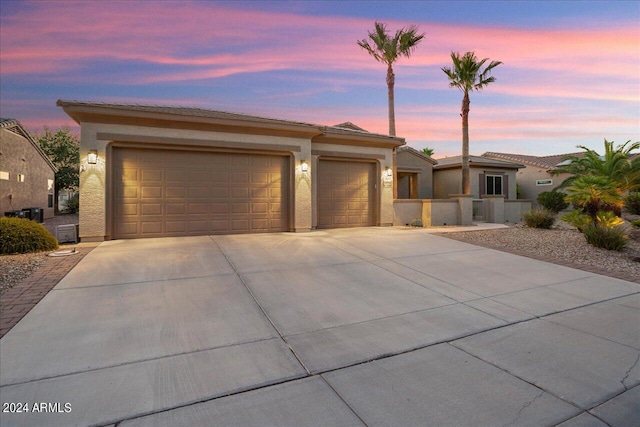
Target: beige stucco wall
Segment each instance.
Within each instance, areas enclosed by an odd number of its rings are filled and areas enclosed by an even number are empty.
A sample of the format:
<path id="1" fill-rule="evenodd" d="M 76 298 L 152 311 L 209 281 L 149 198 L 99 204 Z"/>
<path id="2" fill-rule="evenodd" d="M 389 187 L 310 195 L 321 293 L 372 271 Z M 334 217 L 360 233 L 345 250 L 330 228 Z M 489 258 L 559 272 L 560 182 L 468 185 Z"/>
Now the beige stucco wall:
<path id="1" fill-rule="evenodd" d="M 522 199 L 520 200 L 505 200 L 504 205 L 504 216 L 505 222 L 510 223 L 518 223 L 522 222 L 522 213 L 526 211 L 531 210 L 532 206 L 532 200 L 527 200 Z"/>
<path id="2" fill-rule="evenodd" d="M 461 168 L 437 169 L 433 170 L 433 197 L 437 199 L 449 198 L 450 194 L 460 194 L 462 190 L 461 183 Z M 481 198 L 479 180 L 480 174 L 499 175 L 504 175 L 508 176 L 508 199 L 517 199 L 516 188 L 516 170 L 507 170 L 479 167 L 472 167 L 470 170 L 470 180 L 471 194 L 475 200 Z"/>
<path id="3" fill-rule="evenodd" d="M 0 215 L 7 211 L 33 207 L 44 208 L 44 218 L 51 218 L 54 214 L 54 207 L 48 208 L 48 180 L 53 181 L 55 174 L 47 162 L 34 148 L 30 141 L 19 135 L 6 129 L 0 129 L 0 171 L 9 173 L 9 180 L 0 179 Z M 24 182 L 19 182 L 17 178 L 18 173 L 24 175 Z"/>
<path id="4" fill-rule="evenodd" d="M 438 226 L 458 224 L 458 212 L 459 204 L 457 199 L 429 199 L 425 200 L 422 200 L 423 204 L 422 213 L 422 219 L 424 227 L 433 226 Z"/>
<path id="5" fill-rule="evenodd" d="M 551 191 L 571 175 L 569 174 L 562 174 L 555 176 L 553 176 L 544 168 L 531 165 L 527 165 L 525 169 L 520 169 L 516 175 L 518 183 L 521 189 L 523 199 L 531 199 L 533 206 L 538 206 L 537 199 L 538 195 L 542 192 Z M 547 179 L 552 179 L 552 185 L 539 186 L 535 184 L 537 180 L 545 180 Z"/>
<path id="6" fill-rule="evenodd" d="M 412 200 L 408 199 L 396 199 L 394 202 L 394 221 L 393 225 L 398 226 L 403 226 L 410 225 L 415 219 L 422 220 L 422 211 L 423 205 L 421 200 L 416 199 Z"/>
<path id="7" fill-rule="evenodd" d="M 418 187 L 417 191 L 418 199 L 428 199 L 433 198 L 433 164 L 425 160 L 420 158 L 408 151 L 402 151 L 397 153 L 396 158 L 398 172 L 402 172 L 405 170 L 413 172 L 415 169 L 419 169 L 417 183 Z"/>

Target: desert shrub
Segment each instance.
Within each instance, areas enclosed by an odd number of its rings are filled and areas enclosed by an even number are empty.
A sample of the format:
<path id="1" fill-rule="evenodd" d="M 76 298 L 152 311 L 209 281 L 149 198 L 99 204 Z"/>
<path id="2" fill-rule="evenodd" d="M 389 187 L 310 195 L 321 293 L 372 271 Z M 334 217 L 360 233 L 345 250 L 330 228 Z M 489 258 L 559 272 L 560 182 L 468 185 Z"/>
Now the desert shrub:
<path id="1" fill-rule="evenodd" d="M 630 221 L 631 225 L 635 228 L 640 228 L 640 219 L 638 219 Z"/>
<path id="2" fill-rule="evenodd" d="M 423 223 L 421 219 L 417 219 L 412 220 L 410 224 L 411 227 L 423 227 Z"/>
<path id="3" fill-rule="evenodd" d="M 554 223 L 556 217 L 555 213 L 547 209 L 543 208 L 535 208 L 522 213 L 523 220 L 526 226 L 534 228 L 543 228 L 548 229 L 552 227 Z"/>
<path id="4" fill-rule="evenodd" d="M 539 194 L 537 198 L 538 203 L 545 208 L 556 213 L 568 207 L 569 204 L 565 201 L 566 194 L 556 191 L 546 191 Z"/>
<path id="5" fill-rule="evenodd" d="M 624 201 L 625 206 L 629 213 L 636 215 L 640 215 L 640 192 L 633 192 L 626 197 Z"/>
<path id="6" fill-rule="evenodd" d="M 0 254 L 10 254 L 36 252 L 55 249 L 59 246 L 56 238 L 49 233 L 41 224 L 27 219 L 8 217 L 0 217 Z"/>
<path id="7" fill-rule="evenodd" d="M 596 215 L 596 220 L 599 224 L 610 228 L 619 226 L 625 223 L 624 221 L 612 211 L 598 211 Z"/>
<path id="8" fill-rule="evenodd" d="M 66 202 L 66 206 L 65 211 L 66 213 L 73 214 L 78 213 L 79 209 L 79 193 L 74 193 L 72 197 Z"/>
<path id="9" fill-rule="evenodd" d="M 624 228 L 620 226 L 608 227 L 597 221 L 587 224 L 582 231 L 588 243 L 594 246 L 610 250 L 622 251 L 628 243 L 628 236 L 627 236 Z"/>
<path id="10" fill-rule="evenodd" d="M 575 226 L 578 230 L 582 231 L 584 227 L 592 222 L 592 218 L 579 209 L 576 209 L 566 214 L 561 217 L 561 220 Z"/>

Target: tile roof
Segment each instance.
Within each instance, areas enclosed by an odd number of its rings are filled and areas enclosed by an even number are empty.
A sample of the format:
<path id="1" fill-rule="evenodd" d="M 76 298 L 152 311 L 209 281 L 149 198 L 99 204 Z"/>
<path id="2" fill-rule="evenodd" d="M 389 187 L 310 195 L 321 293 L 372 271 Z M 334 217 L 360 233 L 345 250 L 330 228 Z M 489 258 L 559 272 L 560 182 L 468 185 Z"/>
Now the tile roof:
<path id="1" fill-rule="evenodd" d="M 150 113 L 177 115 L 188 117 L 197 117 L 214 119 L 235 120 L 248 122 L 268 124 L 295 125 L 312 128 L 335 131 L 355 135 L 367 135 L 375 137 L 381 137 L 394 140 L 404 140 L 403 138 L 369 132 L 349 122 L 345 122 L 335 126 L 329 126 L 305 122 L 279 119 L 252 115 L 200 108 L 179 106 L 169 106 L 134 104 L 128 104 L 71 100 L 58 100 L 57 105 L 61 107 L 91 107 L 133 112 Z"/>
<path id="2" fill-rule="evenodd" d="M 489 157 L 476 156 L 470 155 L 470 165 L 477 165 L 515 169 L 523 168 L 526 167 L 522 164 L 510 161 L 494 159 Z M 462 164 L 462 155 L 458 156 L 446 157 L 441 159 L 437 159 L 438 164 L 434 168 L 440 168 L 453 167 Z"/>
<path id="3" fill-rule="evenodd" d="M 482 155 L 482 157 L 495 158 L 523 163 L 525 163 L 536 166 L 549 169 L 553 169 L 567 157 L 570 156 L 581 157 L 584 152 L 569 153 L 556 155 L 542 156 L 536 156 L 507 153 L 487 152 Z"/>

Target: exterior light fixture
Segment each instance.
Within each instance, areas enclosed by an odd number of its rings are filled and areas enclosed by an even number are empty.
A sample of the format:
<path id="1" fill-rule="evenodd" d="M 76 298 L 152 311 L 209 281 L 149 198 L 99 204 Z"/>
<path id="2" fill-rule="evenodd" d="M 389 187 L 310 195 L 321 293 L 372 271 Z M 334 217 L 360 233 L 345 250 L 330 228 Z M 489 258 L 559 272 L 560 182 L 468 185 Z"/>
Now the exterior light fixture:
<path id="1" fill-rule="evenodd" d="M 301 171 L 303 172 L 307 172 L 309 167 L 308 163 L 306 161 L 302 161 L 301 166 Z"/>
<path id="2" fill-rule="evenodd" d="M 386 176 L 391 177 L 393 173 L 392 169 L 390 167 L 386 167 L 385 171 L 386 175 Z"/>
<path id="3" fill-rule="evenodd" d="M 90 150 L 87 156 L 87 162 L 90 164 L 96 164 L 97 162 L 98 155 L 97 150 Z"/>

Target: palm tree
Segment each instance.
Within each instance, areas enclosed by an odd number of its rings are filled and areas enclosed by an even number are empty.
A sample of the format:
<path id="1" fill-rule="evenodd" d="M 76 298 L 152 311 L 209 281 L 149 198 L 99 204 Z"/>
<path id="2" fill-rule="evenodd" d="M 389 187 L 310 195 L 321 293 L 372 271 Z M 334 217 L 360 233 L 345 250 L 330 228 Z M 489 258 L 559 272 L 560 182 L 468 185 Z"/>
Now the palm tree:
<path id="1" fill-rule="evenodd" d="M 464 93 L 463 97 L 461 110 L 462 124 L 462 190 L 463 194 L 470 194 L 469 144 L 468 123 L 468 119 L 470 108 L 469 92 L 474 90 L 478 91 L 496 80 L 494 76 L 490 76 L 492 69 L 503 63 L 499 61 L 491 61 L 487 67 L 482 69 L 483 65 L 490 59 L 484 58 L 479 62 L 474 52 L 467 52 L 461 58 L 459 52 L 452 52 L 451 57 L 453 64 L 453 68 L 443 67 L 442 70 L 448 77 L 450 81 L 449 86 L 458 88 Z"/>
<path id="2" fill-rule="evenodd" d="M 623 203 L 623 198 L 616 187 L 616 183 L 610 178 L 600 175 L 582 175 L 573 180 L 572 184 L 567 190 L 568 194 L 565 198 L 566 201 L 571 202 L 582 208 L 583 211 L 595 219 L 598 211 L 613 211 L 616 215 L 620 216 Z"/>
<path id="3" fill-rule="evenodd" d="M 427 147 L 422 149 L 422 153 L 427 156 L 431 157 L 434 153 L 434 149 L 432 148 Z"/>
<path id="4" fill-rule="evenodd" d="M 387 73 L 386 80 L 388 87 L 388 105 L 389 127 L 389 135 L 396 136 L 395 125 L 394 98 L 394 92 L 395 76 L 393 70 L 393 64 L 399 57 L 403 56 L 409 58 L 419 42 L 424 38 L 425 34 L 417 34 L 418 28 L 414 25 L 398 30 L 392 38 L 387 32 L 386 23 L 374 22 L 375 31 L 367 33 L 372 45 L 370 45 L 367 39 L 357 41 L 357 44 L 369 53 L 377 61 L 387 64 Z"/>
<path id="5" fill-rule="evenodd" d="M 636 156 L 633 160 L 629 160 L 633 151 L 640 149 L 640 142 L 631 143 L 630 139 L 625 143 L 614 148 L 614 141 L 608 141 L 604 139 L 605 152 L 603 156 L 584 146 L 577 146 L 586 151 L 580 155 L 567 156 L 563 165 L 552 171 L 552 175 L 567 173 L 572 175 L 561 183 L 558 188 L 570 187 L 579 176 L 602 176 L 612 180 L 619 193 L 640 189 L 640 156 Z"/>

